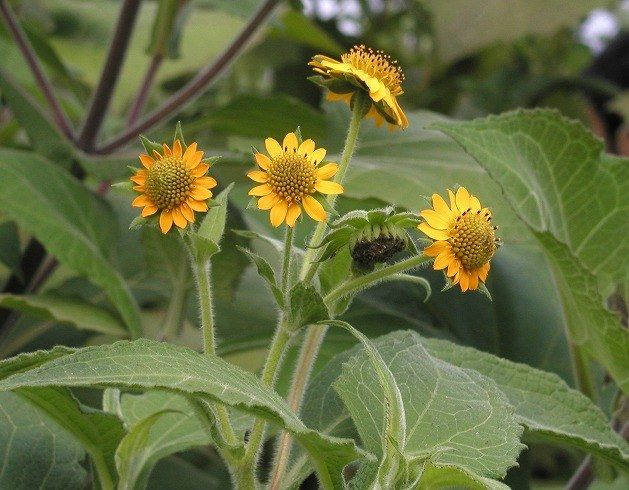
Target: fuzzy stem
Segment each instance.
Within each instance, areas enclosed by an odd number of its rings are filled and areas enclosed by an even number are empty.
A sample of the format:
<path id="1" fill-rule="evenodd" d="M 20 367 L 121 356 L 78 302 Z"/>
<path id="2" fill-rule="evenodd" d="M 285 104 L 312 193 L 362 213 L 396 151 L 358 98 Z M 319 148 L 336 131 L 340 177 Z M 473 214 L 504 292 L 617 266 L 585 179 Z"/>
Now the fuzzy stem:
<path id="1" fill-rule="evenodd" d="M 44 72 L 40 62 L 27 36 L 23 30 L 6 0 L 0 0 L 0 11 L 13 37 L 25 60 L 29 66 L 38 86 L 51 109 L 55 123 L 67 139 L 74 142 L 75 138 L 72 126 L 55 95 L 51 84 Z"/>
<path id="2" fill-rule="evenodd" d="M 129 116 L 127 122 L 127 127 L 130 127 L 134 125 L 141 113 L 148 98 L 149 93 L 163 59 L 163 54 L 157 53 L 152 58 L 149 66 L 146 72 L 137 94 L 129 113 Z"/>
<path id="3" fill-rule="evenodd" d="M 357 92 L 355 101 L 352 112 L 349 126 L 339 166 L 339 170 L 333 180 L 338 183 L 343 183 L 353 154 L 356 148 L 361 122 L 369 107 L 370 102 L 368 96 L 361 92 Z M 312 236 L 302 264 L 302 268 L 300 274 L 300 279 L 307 283 L 311 281 L 316 271 L 318 264 L 316 257 L 320 251 L 314 247 L 320 244 L 328 224 L 324 221 L 318 223 Z M 328 195 L 327 200 L 331 208 L 335 206 L 337 195 Z"/>
<path id="4" fill-rule="evenodd" d="M 212 299 L 210 272 L 210 262 L 196 259 L 196 255 L 191 245 L 185 242 L 191 258 L 198 295 L 203 339 L 203 349 L 205 354 L 216 355 L 213 320 Z M 217 422 L 223 436 L 228 443 L 233 444 L 237 444 L 237 439 L 229 418 L 229 413 L 225 405 L 216 402 L 215 409 Z"/>
<path id="5" fill-rule="evenodd" d="M 281 286 L 285 304 L 285 310 L 281 312 L 277 327 L 272 341 L 262 374 L 261 379 L 266 386 L 273 387 L 278 372 L 287 346 L 291 336 L 290 326 L 288 322 L 290 277 L 293 237 L 293 227 L 286 226 L 282 272 L 282 281 Z M 251 481 L 255 482 L 255 470 L 258 454 L 262 445 L 267 424 L 263 419 L 257 418 L 254 423 L 249 441 L 241 464 L 239 482 L 242 478 L 247 485 Z"/>
<path id="6" fill-rule="evenodd" d="M 386 279 L 397 274 L 417 267 L 431 259 L 431 257 L 422 254 L 413 256 L 409 258 L 366 274 L 358 276 L 343 283 L 334 289 L 324 297 L 325 304 L 332 304 L 347 295 L 364 289 L 368 286 Z"/>

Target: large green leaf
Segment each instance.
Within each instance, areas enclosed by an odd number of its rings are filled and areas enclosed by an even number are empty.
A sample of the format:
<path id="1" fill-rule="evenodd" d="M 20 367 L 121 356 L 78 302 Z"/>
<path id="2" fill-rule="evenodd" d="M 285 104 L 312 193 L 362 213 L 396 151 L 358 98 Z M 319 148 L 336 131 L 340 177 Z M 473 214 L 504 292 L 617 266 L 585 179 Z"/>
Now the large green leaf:
<path id="1" fill-rule="evenodd" d="M 610 280 L 624 281 L 628 275 L 629 237 L 619 228 L 629 221 L 629 166 L 628 161 L 603 154 L 603 143 L 590 134 L 580 123 L 569 121 L 552 110 L 536 110 L 515 112 L 470 122 L 442 123 L 434 125 L 451 136 L 488 171 L 490 175 L 502 188 L 505 196 L 521 220 L 533 230 L 553 265 L 554 276 L 563 302 L 564 315 L 573 339 L 608 369 L 625 391 L 629 390 L 629 365 L 626 361 L 629 350 L 629 332 L 605 310 L 597 285 L 603 281 L 607 287 Z"/>
<path id="2" fill-rule="evenodd" d="M 37 407 L 60 427 L 82 444 L 92 458 L 97 478 L 102 488 L 113 488 L 117 478 L 114 456 L 116 449 L 124 434 L 124 430 L 120 421 L 117 417 L 81 405 L 72 395 L 69 391 L 63 388 L 25 388 L 17 390 L 18 394 L 32 405 Z"/>
<path id="3" fill-rule="evenodd" d="M 611 429 L 605 415 L 586 396 L 575 390 L 570 388 L 556 375 L 532 368 L 524 364 L 515 363 L 471 348 L 459 346 L 451 342 L 435 339 L 422 339 L 414 335 L 417 342 L 421 341 L 431 354 L 450 363 L 461 367 L 473 369 L 493 379 L 507 396 L 516 410 L 516 417 L 529 433 L 563 444 L 568 444 L 600 456 L 617 465 L 629 469 L 629 444 Z"/>
<path id="4" fill-rule="evenodd" d="M 152 391 L 140 395 L 122 394 L 120 401 L 120 413 L 126 425 L 134 432 L 143 432 L 143 434 L 134 434 L 135 448 L 128 443 L 118 451 L 121 480 L 129 488 L 144 488 L 152 470 L 157 461 L 169 455 L 197 446 L 211 444 L 211 440 L 203 425 L 195 415 L 185 397 L 176 393 L 161 391 Z"/>
<path id="5" fill-rule="evenodd" d="M 57 294 L 46 293 L 39 295 L 24 295 L 0 294 L 0 306 L 30 314 L 38 318 L 69 324 L 79 329 L 85 329 L 105 334 L 119 336 L 125 336 L 127 332 L 119 320 L 106 310 L 78 298 L 73 298 Z"/>
<path id="6" fill-rule="evenodd" d="M 17 268 L 20 262 L 20 244 L 17 227 L 14 222 L 6 221 L 8 222 L 0 222 L 0 263 L 5 264 L 11 271 Z"/>
<path id="7" fill-rule="evenodd" d="M 267 388 L 253 375 L 217 357 L 205 355 L 180 346 L 141 339 L 133 342 L 121 341 L 111 345 L 85 348 L 53 360 L 34 369 L 16 374 L 0 382 L 0 390 L 12 390 L 24 387 L 53 386 L 89 386 L 139 388 L 149 389 L 160 388 L 205 397 L 262 417 L 286 428 L 309 452 L 315 463 L 320 480 L 325 487 L 330 488 L 342 484 L 341 470 L 348 462 L 366 456 L 352 441 L 327 437 L 307 428 L 291 410 L 281 397 Z M 13 361 L 9 360 L 4 363 L 10 365 Z"/>
<path id="8" fill-rule="evenodd" d="M 107 252 L 114 240 L 112 234 L 113 224 L 108 209 L 87 190 L 65 172 L 37 155 L 30 153 L 5 150 L 0 150 L 0 202 L 3 212 L 35 236 L 61 262 L 77 272 L 86 275 L 91 281 L 104 289 L 113 303 L 118 309 L 132 335 L 139 336 L 141 331 L 138 309 L 134 299 L 123 279 L 107 260 Z"/>
<path id="9" fill-rule="evenodd" d="M 20 490 L 31 490 L 35 488 L 64 490 L 70 488 L 82 488 L 87 475 L 80 462 L 85 458 L 85 453 L 81 445 L 42 412 L 32 406 L 15 393 L 0 393 L 0 452 L 3 456 L 3 463 L 0 472 L 0 488 Z"/>
<path id="10" fill-rule="evenodd" d="M 507 2 L 500 0 L 450 0 L 446 2 L 438 0 L 417 0 L 428 8 L 432 14 L 438 54 L 442 63 L 447 63 L 473 53 L 479 49 L 496 42 L 511 42 L 530 34 L 547 35 L 552 34 L 561 28 L 575 25 L 579 20 L 593 9 L 610 5 L 607 0 L 573 0 L 569 2 L 558 0 L 511 0 Z"/>
<path id="11" fill-rule="evenodd" d="M 524 446 L 518 441 L 523 429 L 513 417 L 513 408 L 493 381 L 470 369 L 462 369 L 432 356 L 410 332 L 399 332 L 385 337 L 385 341 L 376 341 L 375 346 L 391 372 L 401 393 L 406 419 L 406 442 L 403 451 L 407 458 L 416 458 L 417 463 L 427 459 L 437 464 L 453 465 L 484 477 L 501 478 L 505 476 L 507 469 L 516 464 L 516 458 Z M 378 455 L 381 451 L 382 424 L 386 411 L 382 391 L 368 357 L 361 351 L 344 364 L 342 374 L 333 385 L 349 411 L 366 448 Z"/>

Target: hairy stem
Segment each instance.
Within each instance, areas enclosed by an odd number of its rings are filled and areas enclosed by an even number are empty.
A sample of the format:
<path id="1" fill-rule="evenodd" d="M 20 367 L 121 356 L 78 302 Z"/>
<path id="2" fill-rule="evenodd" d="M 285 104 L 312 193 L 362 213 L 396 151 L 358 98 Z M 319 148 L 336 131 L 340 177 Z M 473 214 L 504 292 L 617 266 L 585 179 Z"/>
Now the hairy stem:
<path id="1" fill-rule="evenodd" d="M 145 105 L 159 69 L 163 60 L 163 54 L 157 53 L 152 58 L 149 66 L 145 74 L 135 99 L 130 110 L 127 122 L 127 128 L 133 126 L 139 117 Z"/>
<path id="2" fill-rule="evenodd" d="M 40 62 L 32 46 L 10 7 L 6 0 L 0 0 L 0 11 L 22 55 L 29 66 L 38 86 L 51 109 L 54 122 L 65 137 L 74 143 L 75 136 L 70 122 L 58 101 L 54 93 L 52 86 L 44 72 Z"/>
<path id="3" fill-rule="evenodd" d="M 262 382 L 269 387 L 273 386 L 287 346 L 291 336 L 290 326 L 288 322 L 289 300 L 289 293 L 293 236 L 293 227 L 286 226 L 282 272 L 282 281 L 281 286 L 285 304 L 284 309 L 280 314 L 278 323 L 261 376 Z M 248 445 L 241 463 L 241 471 L 245 473 L 244 478 L 251 478 L 250 473 L 255 474 L 255 470 L 258 454 L 262 445 L 267 424 L 263 419 L 257 418 L 254 423 Z"/>
<path id="4" fill-rule="evenodd" d="M 122 5 L 105 64 L 97 87 L 92 97 L 78 142 L 78 146 L 85 151 L 93 151 L 98 133 L 104 121 L 127 50 L 137 15 L 141 4 L 141 0 L 125 0 Z"/>
<path id="5" fill-rule="evenodd" d="M 219 58 L 202 70 L 187 84 L 169 98 L 158 108 L 95 151 L 99 154 L 108 154 L 123 146 L 144 132 L 163 121 L 202 93 L 208 86 L 233 60 L 244 48 L 253 35 L 264 22 L 281 0 L 267 0 L 250 20 L 237 37 Z"/>

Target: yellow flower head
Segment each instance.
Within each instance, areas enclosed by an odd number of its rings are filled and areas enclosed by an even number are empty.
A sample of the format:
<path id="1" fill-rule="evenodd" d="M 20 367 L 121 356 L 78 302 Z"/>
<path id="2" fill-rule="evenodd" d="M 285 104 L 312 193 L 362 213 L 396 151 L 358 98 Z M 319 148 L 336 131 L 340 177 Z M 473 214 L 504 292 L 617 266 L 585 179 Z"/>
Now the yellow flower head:
<path id="1" fill-rule="evenodd" d="M 402 95 L 403 91 L 401 86 L 404 79 L 402 69 L 386 55 L 380 51 L 375 51 L 362 45 L 358 45 L 352 48 L 349 53 L 342 54 L 340 61 L 321 55 L 315 55 L 309 63 L 317 73 L 321 74 L 323 78 L 320 83 L 329 89 L 328 100 L 343 100 L 349 103 L 356 91 L 361 90 L 368 94 L 372 103 L 366 116 L 374 118 L 379 127 L 386 121 L 392 129 L 398 127 L 405 129 L 408 125 L 408 120 L 398 103 L 397 96 Z"/>
<path id="2" fill-rule="evenodd" d="M 142 207 L 142 217 L 148 217 L 160 211 L 159 222 L 161 230 L 164 234 L 170 230 L 173 224 L 182 229 L 195 220 L 194 211 L 204 212 L 208 210 L 207 200 L 213 195 L 210 189 L 217 185 L 217 181 L 213 178 L 206 175 L 209 169 L 209 165 L 202 162 L 204 151 L 197 151 L 197 143 L 193 143 L 184 149 L 179 139 L 174 139 L 172 150 L 167 144 L 163 144 L 163 153 L 154 150 L 152 156 L 143 153 L 139 158 L 144 168 L 138 170 L 130 179 L 135 185 L 132 189 L 141 194 L 131 203 L 135 207 Z"/>
<path id="3" fill-rule="evenodd" d="M 434 264 L 434 270 L 446 269 L 445 274 L 451 278 L 454 284 L 459 284 L 462 291 L 478 289 L 479 281 L 486 281 L 490 266 L 490 261 L 497 249 L 496 228 L 491 223 L 491 211 L 487 208 L 482 208 L 478 198 L 469 194 L 465 187 L 460 187 L 455 194 L 448 189 L 450 207 L 438 193 L 432 196 L 433 209 L 424 210 L 420 214 L 425 221 L 418 226 L 421 231 L 436 241 L 424 250 L 425 254 L 436 258 Z"/>
<path id="4" fill-rule="evenodd" d="M 313 196 L 317 193 L 326 194 L 342 194 L 343 188 L 340 184 L 327 180 L 338 172 L 339 166 L 333 162 L 320 166 L 326 154 L 326 150 L 322 148 L 316 149 L 314 141 L 309 138 L 300 144 L 294 132 L 285 136 L 282 146 L 274 138 L 267 138 L 264 143 L 269 156 L 261 153 L 254 153 L 255 160 L 260 169 L 248 172 L 247 177 L 260 184 L 250 190 L 249 195 L 259 197 L 258 208 L 262 210 L 270 210 L 270 222 L 276 228 L 285 221 L 292 228 L 300 215 L 302 205 L 307 214 L 316 221 L 326 221 L 327 214 L 321 203 Z"/>

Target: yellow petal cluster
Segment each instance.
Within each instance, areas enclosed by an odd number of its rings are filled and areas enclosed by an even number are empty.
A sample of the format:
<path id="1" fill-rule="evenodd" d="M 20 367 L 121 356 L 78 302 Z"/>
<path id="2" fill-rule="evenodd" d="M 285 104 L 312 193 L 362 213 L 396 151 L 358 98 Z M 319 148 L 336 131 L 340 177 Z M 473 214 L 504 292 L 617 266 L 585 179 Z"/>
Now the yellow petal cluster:
<path id="1" fill-rule="evenodd" d="M 403 94 L 402 85 L 404 78 L 401 68 L 385 54 L 380 51 L 375 51 L 362 45 L 356 45 L 348 53 L 342 54 L 340 61 L 323 55 L 315 55 L 309 64 L 314 70 L 326 79 L 339 82 L 324 84 L 329 90 L 328 99 L 333 100 L 342 100 L 349 103 L 356 91 L 361 90 L 368 94 L 371 101 L 371 107 L 365 116 L 374 118 L 378 126 L 386 122 L 393 128 L 400 128 L 405 129 L 408 125 L 408 120 L 397 100 L 398 96 Z"/>
<path id="2" fill-rule="evenodd" d="M 259 169 L 248 172 L 247 176 L 258 184 L 250 190 L 249 195 L 259 198 L 257 202 L 258 208 L 262 210 L 270 210 L 270 221 L 275 228 L 285 222 L 289 226 L 293 228 L 302 211 L 302 206 L 306 213 L 315 221 L 325 221 L 328 215 L 321 203 L 314 197 L 318 194 L 341 194 L 344 188 L 338 183 L 328 180 L 338 172 L 339 166 L 335 163 L 322 164 L 327 151 L 323 148 L 317 149 L 313 140 L 308 139 L 299 144 L 295 133 L 288 133 L 283 140 L 282 146 L 277 140 L 270 138 L 265 139 L 266 154 L 254 152 L 254 157 Z"/>
<path id="3" fill-rule="evenodd" d="M 197 149 L 197 143 L 193 143 L 184 149 L 180 139 L 175 139 L 171 149 L 167 144 L 163 144 L 161 153 L 155 150 L 151 155 L 143 154 L 138 157 L 144 168 L 138 170 L 130 179 L 135 184 L 133 189 L 140 194 L 133 202 L 132 206 L 143 208 L 141 214 L 144 218 L 153 215 L 159 211 L 159 223 L 161 231 L 165 234 L 171 229 L 173 224 L 182 229 L 195 221 L 194 211 L 205 213 L 208 209 L 207 200 L 212 197 L 211 189 L 217 185 L 217 181 L 212 177 L 207 175 L 210 166 L 202 162 L 204 152 Z"/>
<path id="4" fill-rule="evenodd" d="M 491 223 L 491 211 L 487 208 L 483 208 L 477 198 L 469 193 L 466 188 L 460 187 L 455 194 L 448 189 L 450 205 L 438 194 L 433 194 L 432 199 L 433 208 L 421 211 L 420 215 L 425 221 L 417 227 L 435 242 L 424 250 L 424 254 L 435 257 L 434 270 L 445 270 L 445 274 L 452 279 L 453 284 L 459 284 L 462 291 L 478 289 L 479 282 L 485 282 L 490 268 L 490 261 L 497 249 L 496 228 Z"/>

